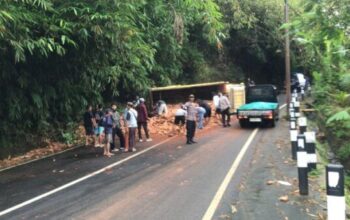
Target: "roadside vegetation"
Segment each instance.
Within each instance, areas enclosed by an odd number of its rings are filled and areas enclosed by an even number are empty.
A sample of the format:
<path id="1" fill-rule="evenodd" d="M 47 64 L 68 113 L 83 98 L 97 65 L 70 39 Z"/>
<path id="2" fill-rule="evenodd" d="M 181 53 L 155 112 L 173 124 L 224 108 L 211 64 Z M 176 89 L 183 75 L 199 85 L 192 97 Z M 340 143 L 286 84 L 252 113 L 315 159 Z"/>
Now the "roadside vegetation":
<path id="1" fill-rule="evenodd" d="M 349 17 L 350 4 L 350 0 L 331 0 L 311 1 L 305 1 L 300 9 L 299 13 L 290 24 L 293 31 L 293 38 L 298 56 L 296 56 L 295 63 L 311 74 L 313 77 L 313 86 L 312 95 L 314 108 L 317 110 L 317 120 L 318 126 L 325 135 L 327 143 L 319 144 L 319 150 L 324 158 L 329 159 L 329 149 L 335 154 L 336 159 L 340 161 L 345 167 L 347 171 L 346 182 L 347 193 L 350 188 L 350 178 L 349 174 L 350 166 L 350 74 L 349 52 L 350 40 L 350 15 Z M 347 204 L 350 204 L 350 199 L 347 195 Z"/>
<path id="2" fill-rule="evenodd" d="M 338 159 L 345 165 L 347 169 L 350 169 L 350 132 L 350 65 L 349 61 L 350 55 L 349 51 L 350 39 L 350 18 L 348 13 L 350 9 L 350 0 L 322 0 L 320 1 L 307 1 L 303 6 L 303 10 L 291 23 L 294 33 L 294 39 L 295 44 L 298 48 L 299 55 L 296 60 L 295 63 L 307 70 L 313 77 L 313 86 L 312 95 L 314 100 L 313 103 L 318 113 L 318 119 L 319 127 L 324 130 L 329 144 Z"/>
<path id="3" fill-rule="evenodd" d="M 2 0 L 0 4 L 0 109 L 0 157 L 6 157 L 10 154 L 23 152 L 35 147 L 46 145 L 51 140 L 73 143 L 76 127 L 87 104 L 107 103 L 111 101 L 124 102 L 133 98 L 137 95 L 145 95 L 150 87 L 181 83 L 188 83 L 224 80 L 242 82 L 249 76 L 257 82 L 272 82 L 279 85 L 283 84 L 283 32 L 280 28 L 283 20 L 283 0 L 246 1 L 242 0 L 213 0 L 201 1 L 193 0 L 179 1 L 175 0 L 125 1 L 110 0 L 106 1 L 30 0 Z"/>

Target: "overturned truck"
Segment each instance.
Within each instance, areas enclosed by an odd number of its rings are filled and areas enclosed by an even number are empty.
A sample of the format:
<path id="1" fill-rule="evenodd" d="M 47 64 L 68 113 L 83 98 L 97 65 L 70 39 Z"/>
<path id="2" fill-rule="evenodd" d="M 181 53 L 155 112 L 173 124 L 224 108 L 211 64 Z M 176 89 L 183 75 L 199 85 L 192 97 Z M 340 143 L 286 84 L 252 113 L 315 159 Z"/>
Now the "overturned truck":
<path id="1" fill-rule="evenodd" d="M 195 94 L 196 99 L 207 100 L 212 100 L 213 94 L 218 92 L 227 93 L 231 103 L 231 107 L 230 111 L 232 114 L 236 113 L 238 108 L 245 103 L 245 87 L 243 83 L 239 84 L 233 84 L 226 81 L 221 81 L 219 82 L 215 82 L 203 83 L 184 85 L 175 85 L 163 87 L 157 87 L 151 89 L 150 94 L 151 106 L 159 100 L 163 100 L 167 103 L 173 104 L 186 102 L 189 94 Z"/>

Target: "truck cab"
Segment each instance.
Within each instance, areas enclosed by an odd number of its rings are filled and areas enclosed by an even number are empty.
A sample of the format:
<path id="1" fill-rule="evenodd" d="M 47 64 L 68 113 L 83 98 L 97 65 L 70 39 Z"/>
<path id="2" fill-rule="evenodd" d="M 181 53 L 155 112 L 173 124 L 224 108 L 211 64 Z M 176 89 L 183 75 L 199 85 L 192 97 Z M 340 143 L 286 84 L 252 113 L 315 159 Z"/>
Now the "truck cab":
<path id="1" fill-rule="evenodd" d="M 268 84 L 260 85 L 251 86 L 247 87 L 246 94 L 246 103 L 238 108 L 237 112 L 237 116 L 239 123 L 242 128 L 248 127 L 252 123 L 258 123 L 270 125 L 272 127 L 274 127 L 277 120 L 279 116 L 279 108 L 277 96 L 277 90 L 275 86 Z"/>

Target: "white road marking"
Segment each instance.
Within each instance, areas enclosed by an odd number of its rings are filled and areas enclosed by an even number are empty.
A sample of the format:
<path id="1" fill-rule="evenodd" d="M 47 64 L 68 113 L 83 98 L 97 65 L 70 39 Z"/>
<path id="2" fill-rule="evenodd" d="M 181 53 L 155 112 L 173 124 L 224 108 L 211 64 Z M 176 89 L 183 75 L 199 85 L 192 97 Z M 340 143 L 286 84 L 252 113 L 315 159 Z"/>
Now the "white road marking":
<path id="1" fill-rule="evenodd" d="M 104 172 L 112 168 L 130 160 L 147 152 L 167 142 L 176 137 L 177 136 L 174 136 L 163 141 L 150 147 L 130 156 L 119 161 L 109 165 L 103 168 L 85 176 L 78 179 L 70 182 L 57 188 L 38 196 L 26 201 L 14 206 L 4 210 L 0 212 L 0 216 L 3 216 L 9 213 L 28 205 L 47 197 L 58 192 L 68 188 L 81 182 Z"/>
<path id="2" fill-rule="evenodd" d="M 244 145 L 236 158 L 233 163 L 231 167 L 220 186 L 209 206 L 206 212 L 202 218 L 202 220 L 211 220 L 228 186 L 236 171 L 238 167 L 248 148 L 255 137 L 259 130 L 258 128 L 255 128 Z"/>
<path id="3" fill-rule="evenodd" d="M 280 110 L 284 108 L 284 106 L 285 108 L 287 104 L 286 103 L 279 107 Z"/>
<path id="4" fill-rule="evenodd" d="M 94 172 L 78 179 L 70 182 L 55 189 L 14 206 L 4 210 L 0 212 L 0 216 L 3 216 L 16 210 L 26 206 L 49 196 L 79 183 L 95 176 L 106 171 L 107 170 L 119 165 L 132 159 L 153 149 L 167 142 L 177 136 L 174 136 L 150 147 L 115 163 L 114 163 Z M 211 204 L 206 213 L 201 220 L 207 220 L 211 219 L 225 191 L 237 168 L 244 155 L 250 144 L 256 135 L 259 129 L 257 127 L 250 136 L 237 157 L 227 175 L 221 185 Z M 23 164 L 17 165 L 19 166 L 33 162 L 42 159 L 63 153 L 67 151 L 72 150 L 79 147 L 73 148 L 60 152 L 59 153 L 35 160 L 29 161 Z M 0 170 L 0 172 L 9 169 L 16 167 L 16 166 Z M 287 105 L 285 104 L 278 109 L 284 108 Z"/>

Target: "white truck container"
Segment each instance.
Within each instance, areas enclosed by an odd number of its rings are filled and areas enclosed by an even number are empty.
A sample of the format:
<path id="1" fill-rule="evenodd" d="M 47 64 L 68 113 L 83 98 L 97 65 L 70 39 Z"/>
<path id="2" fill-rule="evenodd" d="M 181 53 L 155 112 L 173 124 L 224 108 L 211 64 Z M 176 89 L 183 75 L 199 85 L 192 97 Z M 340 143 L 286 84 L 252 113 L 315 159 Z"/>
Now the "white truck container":
<path id="1" fill-rule="evenodd" d="M 231 104 L 231 106 L 230 113 L 233 114 L 237 113 L 237 110 L 238 108 L 246 103 L 245 90 L 245 86 L 242 82 L 241 84 L 226 84 L 225 87 L 225 91 L 228 95 L 229 100 Z"/>

